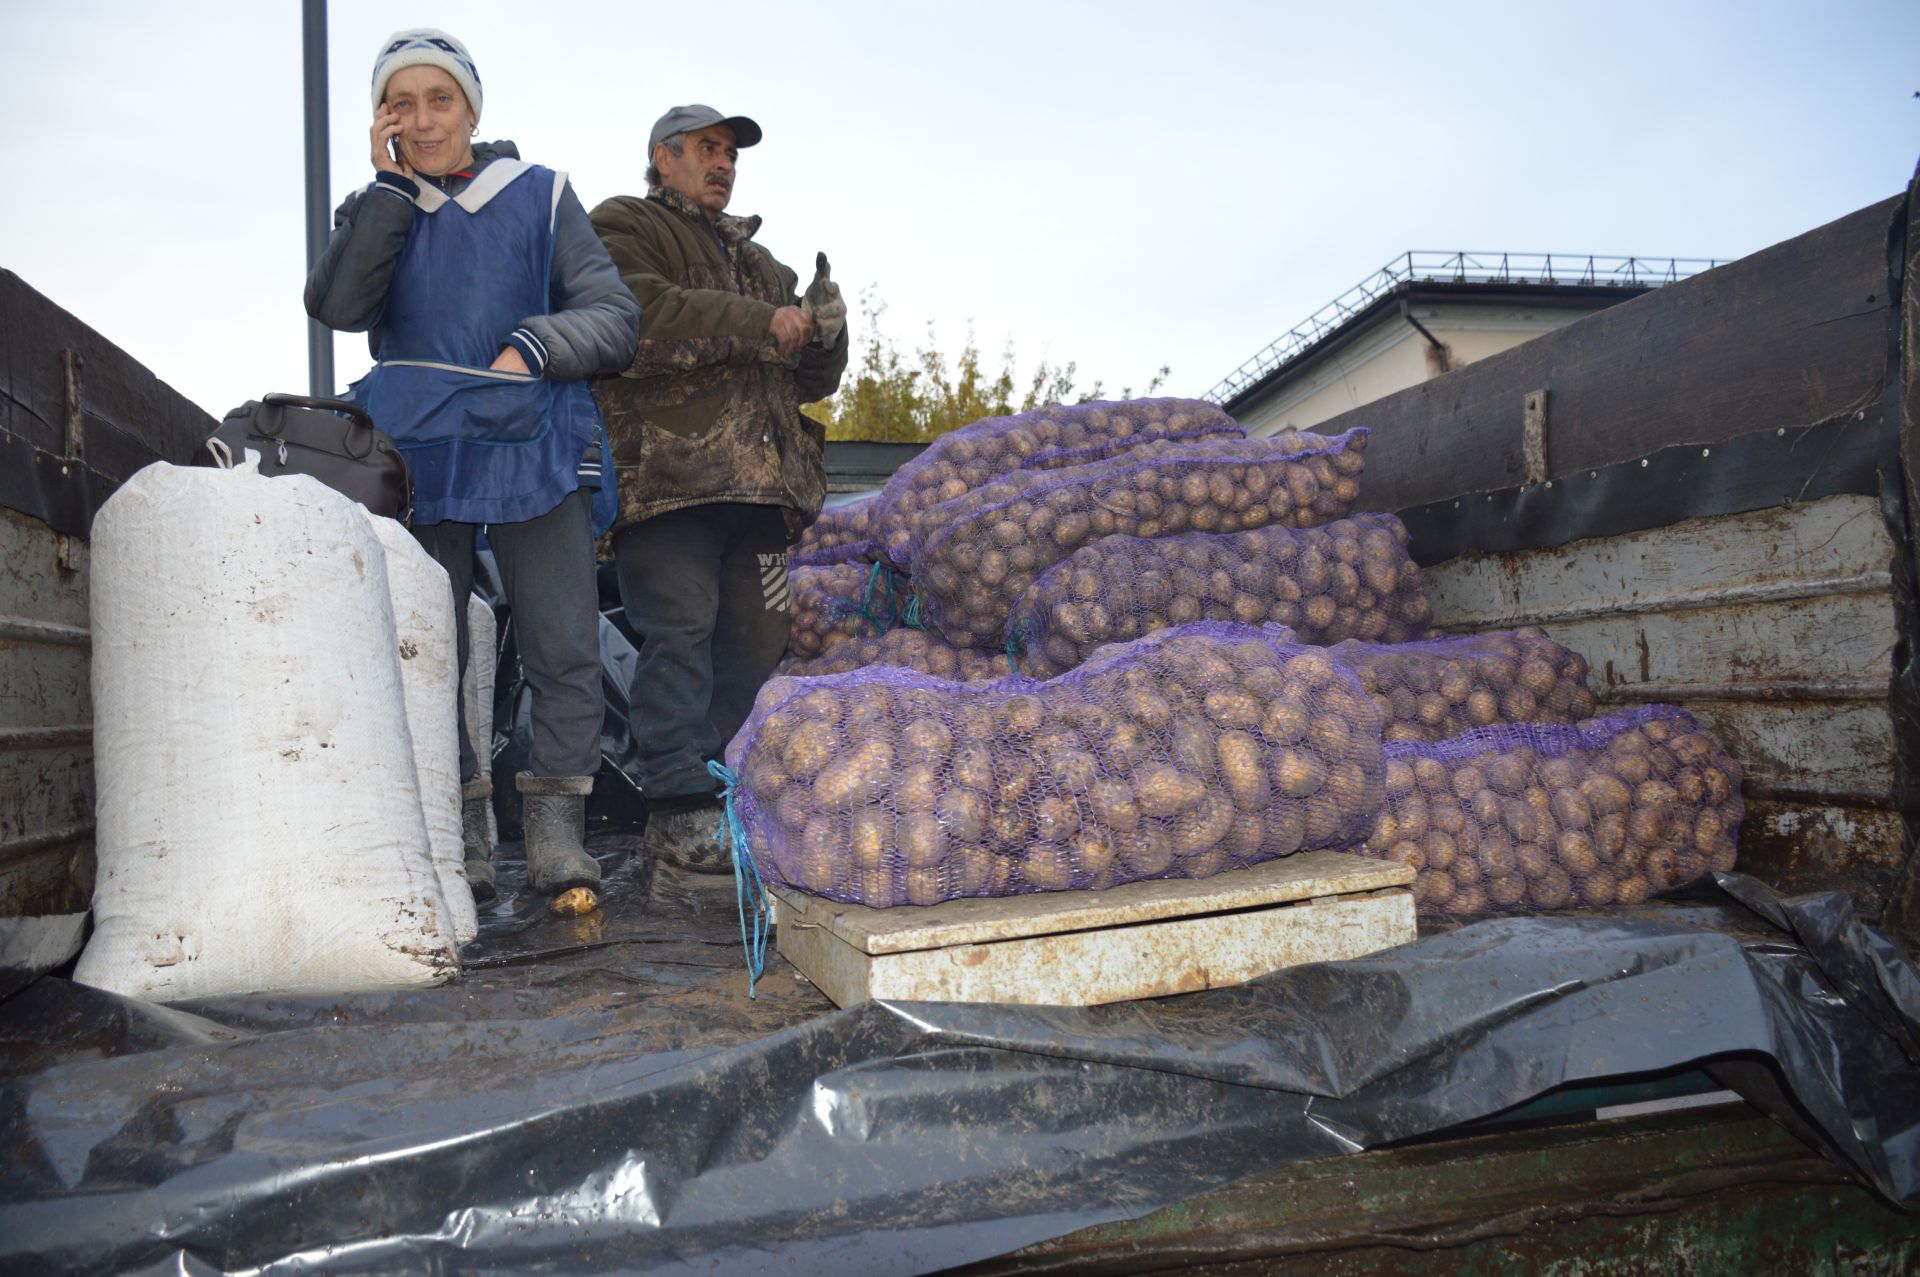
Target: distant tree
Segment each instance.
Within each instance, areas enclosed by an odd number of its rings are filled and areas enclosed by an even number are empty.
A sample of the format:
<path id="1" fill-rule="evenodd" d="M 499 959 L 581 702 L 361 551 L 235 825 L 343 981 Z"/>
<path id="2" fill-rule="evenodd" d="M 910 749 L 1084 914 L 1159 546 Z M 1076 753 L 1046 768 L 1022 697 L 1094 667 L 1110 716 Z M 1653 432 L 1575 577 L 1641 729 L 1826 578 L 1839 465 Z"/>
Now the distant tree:
<path id="1" fill-rule="evenodd" d="M 1076 363 L 1054 366 L 1043 358 L 1029 376 L 1021 377 L 1012 339 L 1002 349 L 998 370 L 989 374 L 970 325 L 963 345 L 951 361 L 940 348 L 933 323 L 929 323 L 924 344 L 905 352 L 881 326 L 886 306 L 873 288 L 860 293 L 859 352 L 839 391 L 830 398 L 803 406 L 803 410 L 826 426 L 828 439 L 909 442 L 923 442 L 984 417 L 1009 415 L 1053 403 L 1082 402 L 1103 398 L 1103 384 L 1097 380 L 1082 394 L 1075 389 Z M 1149 396 L 1163 384 L 1171 369 L 1163 365 L 1143 392 Z M 1131 388 L 1122 388 L 1119 399 L 1133 398 Z"/>

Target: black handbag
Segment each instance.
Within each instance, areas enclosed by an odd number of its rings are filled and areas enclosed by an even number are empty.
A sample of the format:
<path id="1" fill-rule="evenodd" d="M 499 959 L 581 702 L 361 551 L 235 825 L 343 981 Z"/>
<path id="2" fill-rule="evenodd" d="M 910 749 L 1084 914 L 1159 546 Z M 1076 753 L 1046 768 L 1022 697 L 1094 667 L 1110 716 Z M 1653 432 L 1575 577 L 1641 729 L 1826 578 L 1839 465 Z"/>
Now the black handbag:
<path id="1" fill-rule="evenodd" d="M 269 394 L 259 401 L 250 401 L 229 412 L 192 460 L 195 465 L 218 466 L 238 462 L 249 448 L 260 455 L 259 472 L 269 478 L 292 473 L 310 476 L 381 515 L 399 519 L 411 506 L 411 482 L 407 466 L 391 437 L 377 429 L 364 408 L 346 401 L 287 394 Z"/>

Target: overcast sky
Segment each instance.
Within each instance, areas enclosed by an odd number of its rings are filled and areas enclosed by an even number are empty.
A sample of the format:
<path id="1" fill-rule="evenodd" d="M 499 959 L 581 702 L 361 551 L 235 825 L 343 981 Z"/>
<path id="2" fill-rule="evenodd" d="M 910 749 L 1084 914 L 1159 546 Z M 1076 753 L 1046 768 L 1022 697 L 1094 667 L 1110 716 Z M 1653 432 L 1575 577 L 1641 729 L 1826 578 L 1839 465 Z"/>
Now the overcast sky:
<path id="1" fill-rule="evenodd" d="M 1736 258 L 1902 190 L 1920 154 L 1920 2 L 1394 3 L 834 3 L 380 3 L 334 0 L 330 16 L 332 202 L 367 179 L 370 63 L 390 30 L 436 24 L 466 41 L 486 86 L 480 137 L 515 139 L 525 157 L 569 171 L 584 203 L 641 190 L 645 133 L 667 105 L 700 100 L 759 120 L 767 140 L 743 155 L 732 211 L 764 214 L 761 242 L 802 273 L 823 248 L 848 294 L 877 289 L 892 336 L 910 344 L 932 323 L 949 351 L 971 326 L 989 353 L 1011 339 L 1023 363 L 1077 361 L 1081 386 L 1139 387 L 1169 363 L 1166 393 L 1199 394 L 1289 327 L 1404 249 L 1544 251 Z M 306 389 L 300 4 L 0 0 L 0 263 L 130 352 L 214 415 L 271 389 Z M 336 339 L 341 384 L 368 366 L 363 337 Z"/>

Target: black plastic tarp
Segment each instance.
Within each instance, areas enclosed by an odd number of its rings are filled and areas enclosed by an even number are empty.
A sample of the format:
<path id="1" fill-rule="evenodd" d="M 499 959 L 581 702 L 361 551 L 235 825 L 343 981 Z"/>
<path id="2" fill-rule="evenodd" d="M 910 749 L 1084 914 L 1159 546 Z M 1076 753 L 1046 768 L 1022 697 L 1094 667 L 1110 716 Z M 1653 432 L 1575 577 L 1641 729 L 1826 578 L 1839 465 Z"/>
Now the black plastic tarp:
<path id="1" fill-rule="evenodd" d="M 1236 989 L 1086 1009 L 871 1003 L 839 1012 L 778 961 L 747 1000 L 730 881 L 651 871 L 616 839 L 600 844 L 610 874 L 606 908 L 592 919 L 562 923 L 510 898 L 490 913 L 459 986 L 339 997 L 248 997 L 161 1008 L 43 976 L 0 1002 L 0 1269 L 25 1272 L 921 1273 L 1002 1253 L 1097 1222 L 1131 1217 L 1295 1160 L 1342 1154 L 1484 1118 L 1562 1085 L 1705 1063 L 1901 1203 L 1920 1201 L 1920 986 L 1903 952 L 1857 920 L 1843 895 L 1783 899 L 1738 874 L 1693 900 L 1605 914 L 1483 919 L 1362 960 L 1297 968 Z"/>

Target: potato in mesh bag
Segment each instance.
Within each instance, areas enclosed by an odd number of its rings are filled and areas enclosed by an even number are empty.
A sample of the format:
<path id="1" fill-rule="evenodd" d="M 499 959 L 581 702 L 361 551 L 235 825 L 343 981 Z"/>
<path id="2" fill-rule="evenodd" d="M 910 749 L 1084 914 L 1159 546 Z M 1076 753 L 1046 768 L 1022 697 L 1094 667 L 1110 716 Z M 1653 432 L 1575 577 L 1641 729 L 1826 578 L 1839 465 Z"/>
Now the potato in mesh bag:
<path id="1" fill-rule="evenodd" d="M 1097 461 L 1147 445 L 1189 441 L 1212 436 L 1244 437 L 1241 428 L 1219 407 L 1202 400 L 1162 398 L 1047 406 L 1012 416 L 986 418 L 942 435 L 890 477 L 876 500 L 872 530 L 880 556 L 904 572 L 912 569 L 912 524 L 919 513 L 1018 471 L 1054 469 Z"/>
<path id="2" fill-rule="evenodd" d="M 1196 533 L 1154 538 L 1115 535 L 1096 540 L 1044 571 L 1016 602 L 1007 628 L 1023 673 L 1045 678 L 1075 667 L 1100 646 L 1204 619 L 1292 627 L 1300 641 L 1321 646 L 1357 637 L 1396 645 L 1426 634 L 1431 613 L 1426 583 L 1406 550 L 1406 527 L 1391 514 L 1363 514 L 1310 529 L 1275 525 L 1230 534 Z"/>
<path id="3" fill-rule="evenodd" d="M 1043 572 L 1090 543 L 1115 534 L 1151 538 L 1194 532 L 1231 533 L 1273 525 L 1310 527 L 1346 517 L 1357 498 L 1368 431 L 1358 427 L 1334 439 L 1303 433 L 1270 439 L 1209 440 L 1172 447 L 1152 456 L 1133 455 L 1058 470 L 1017 474 L 925 511 L 914 522 L 915 585 L 926 625 L 967 646 L 1000 646 L 1013 604 Z"/>
<path id="4" fill-rule="evenodd" d="M 774 671 L 780 676 L 811 677 L 842 673 L 874 666 L 893 666 L 963 683 L 999 680 L 1014 673 L 1005 651 L 959 647 L 934 634 L 911 628 L 894 628 L 883 634 L 841 638 L 813 658 L 801 658 L 796 645 Z"/>
<path id="5" fill-rule="evenodd" d="M 1737 835 L 1744 812 L 1740 769 L 1717 738 L 1682 709 L 1657 704 L 1573 725 L 1483 727 L 1439 744 L 1399 742 L 1386 747 L 1386 804 L 1361 852 L 1414 867 L 1414 896 L 1421 912 L 1466 914 L 1640 903 L 1651 895 L 1735 865 Z"/>
<path id="6" fill-rule="evenodd" d="M 883 568 L 877 577 L 871 564 L 851 562 L 824 566 L 788 567 L 792 609 L 787 659 L 806 661 L 816 658 L 841 641 L 886 632 L 894 623 L 898 592 Z"/>
<path id="7" fill-rule="evenodd" d="M 893 668 L 770 682 L 726 754 L 740 781 L 736 800 L 753 855 L 768 879 L 831 898 L 876 906 L 1106 886 L 1148 878 L 1202 878 L 1304 849 L 1352 846 L 1365 836 L 1379 808 L 1382 778 L 1378 711 L 1352 674 L 1319 649 L 1291 646 L 1271 631 L 1203 622 L 1105 649 L 1080 668 L 1046 683 L 1014 678 L 972 687 Z"/>
<path id="8" fill-rule="evenodd" d="M 1353 668 L 1382 711 L 1387 741 L 1439 742 L 1473 729 L 1498 724 L 1547 724 L 1576 722 L 1592 717 L 1596 702 L 1587 682 L 1588 664 L 1583 657 L 1552 640 L 1537 626 L 1509 631 L 1388 644 L 1341 642 L 1333 649 L 1335 656 Z"/>
<path id="9" fill-rule="evenodd" d="M 869 560 L 873 557 L 873 516 L 877 505 L 878 493 L 856 500 L 824 507 L 817 518 L 801 535 L 789 552 L 788 567 L 814 567 Z"/>

